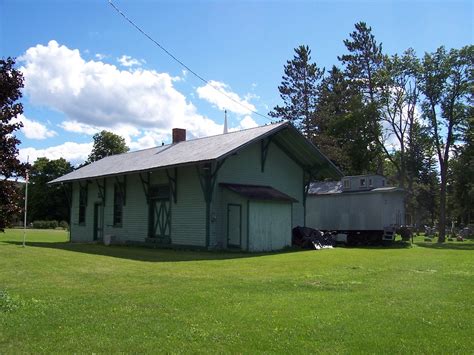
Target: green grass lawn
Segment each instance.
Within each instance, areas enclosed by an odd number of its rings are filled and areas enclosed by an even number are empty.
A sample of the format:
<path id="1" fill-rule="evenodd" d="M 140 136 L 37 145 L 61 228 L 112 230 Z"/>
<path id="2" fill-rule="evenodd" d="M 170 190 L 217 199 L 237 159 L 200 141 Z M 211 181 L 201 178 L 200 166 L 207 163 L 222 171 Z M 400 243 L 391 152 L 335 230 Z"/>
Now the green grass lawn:
<path id="1" fill-rule="evenodd" d="M 335 353 L 474 353 L 474 242 L 450 242 L 440 247 L 435 243 L 422 243 L 420 238 L 414 247 L 371 248 L 337 248 L 330 250 L 292 252 L 269 254 L 248 254 L 166 250 L 66 243 L 67 233 L 60 231 L 29 231 L 27 248 L 21 248 L 22 230 L 8 230 L 0 236 L 0 290 L 8 292 L 0 294 L 0 353 L 35 352 L 187 352 L 294 353 L 320 352 Z"/>

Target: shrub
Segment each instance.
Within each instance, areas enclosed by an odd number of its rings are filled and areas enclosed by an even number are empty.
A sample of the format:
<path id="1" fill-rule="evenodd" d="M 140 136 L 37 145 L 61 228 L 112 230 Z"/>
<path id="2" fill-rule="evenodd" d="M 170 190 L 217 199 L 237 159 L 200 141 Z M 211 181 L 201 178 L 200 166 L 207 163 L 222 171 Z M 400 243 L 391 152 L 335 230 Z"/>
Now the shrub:
<path id="1" fill-rule="evenodd" d="M 63 220 L 64 221 L 60 221 L 59 226 L 61 228 L 65 230 L 69 230 L 69 226 L 68 222 L 67 222 Z"/>
<path id="2" fill-rule="evenodd" d="M 34 221 L 33 224 L 33 228 L 38 229 L 54 229 L 58 227 L 58 222 L 54 220 L 52 221 Z"/>

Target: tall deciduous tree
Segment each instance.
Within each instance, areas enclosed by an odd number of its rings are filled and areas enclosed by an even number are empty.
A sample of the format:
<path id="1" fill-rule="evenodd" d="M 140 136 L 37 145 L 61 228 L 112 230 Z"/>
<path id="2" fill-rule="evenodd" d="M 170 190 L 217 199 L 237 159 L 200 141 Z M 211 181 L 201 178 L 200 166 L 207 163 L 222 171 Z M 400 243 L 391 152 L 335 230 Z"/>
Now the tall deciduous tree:
<path id="1" fill-rule="evenodd" d="M 94 142 L 92 151 L 87 160 L 87 164 L 101 159 L 107 156 L 117 154 L 125 153 L 129 151 L 129 147 L 127 146 L 124 138 L 118 135 L 108 131 L 104 130 L 99 133 L 96 133 L 93 137 Z"/>
<path id="2" fill-rule="evenodd" d="M 15 62 L 13 58 L 5 59 L 0 59 L 0 105 L 1 109 L 0 116 L 0 231 L 3 231 L 14 214 L 18 214 L 22 211 L 18 204 L 22 197 L 14 181 L 19 177 L 25 177 L 26 165 L 21 163 L 18 158 L 18 150 L 17 146 L 20 142 L 15 135 L 15 131 L 22 127 L 22 123 L 11 121 L 23 112 L 22 103 L 16 102 L 22 97 L 21 90 L 23 86 L 23 77 L 21 72 L 14 68 Z"/>
<path id="3" fill-rule="evenodd" d="M 473 81 L 474 69 L 474 46 L 466 46 L 459 50 L 453 49 L 447 52 L 444 47 L 440 47 L 433 53 L 426 53 L 422 61 L 422 69 L 420 75 L 420 88 L 424 96 L 422 105 L 423 113 L 429 124 L 433 137 L 438 160 L 441 183 L 440 188 L 439 233 L 438 242 L 443 243 L 445 239 L 446 219 L 446 193 L 450 154 L 462 128 L 467 122 L 468 117 L 472 110 L 469 100 L 474 90 Z"/>
<path id="4" fill-rule="evenodd" d="M 292 60 L 288 60 L 284 68 L 284 75 L 282 78 L 282 83 L 278 88 L 281 97 L 285 106 L 277 106 L 269 114 L 270 116 L 291 121 L 301 130 L 306 137 L 310 138 L 312 134 L 313 123 L 312 122 L 316 105 L 318 84 L 324 73 L 324 69 L 320 69 L 315 63 L 311 63 L 311 51 L 308 46 L 301 45 L 295 49 L 295 55 Z"/>
<path id="5" fill-rule="evenodd" d="M 381 90 L 380 97 L 382 119 L 385 124 L 386 139 L 383 139 L 384 144 L 382 148 L 386 156 L 397 170 L 397 179 L 400 187 L 405 188 L 407 180 L 407 171 L 408 149 L 412 146 L 411 142 L 415 139 L 416 129 L 415 125 L 419 124 L 418 120 L 417 107 L 419 100 L 419 93 L 417 77 L 419 62 L 413 50 L 409 49 L 400 58 L 397 54 L 391 57 L 386 57 L 384 68 L 381 76 L 383 83 Z M 395 147 L 390 147 L 388 142 L 394 143 Z M 397 149 L 397 154 L 393 154 L 394 149 Z"/>
<path id="6" fill-rule="evenodd" d="M 46 220 L 69 221 L 69 211 L 67 197 L 65 192 L 60 185 L 49 185 L 48 182 L 72 171 L 73 169 L 72 165 L 63 158 L 54 160 L 50 160 L 44 157 L 36 159 L 32 167 L 30 176 L 29 211 L 29 221 L 42 220 Z"/>

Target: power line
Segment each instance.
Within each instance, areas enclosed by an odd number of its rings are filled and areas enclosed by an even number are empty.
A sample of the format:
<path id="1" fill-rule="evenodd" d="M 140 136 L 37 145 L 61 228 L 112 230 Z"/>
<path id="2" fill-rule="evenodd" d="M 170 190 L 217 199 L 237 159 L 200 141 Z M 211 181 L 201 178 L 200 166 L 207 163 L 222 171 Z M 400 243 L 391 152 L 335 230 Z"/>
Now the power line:
<path id="1" fill-rule="evenodd" d="M 256 111 L 251 109 L 235 99 L 223 92 L 215 88 L 210 82 L 194 71 L 175 56 L 154 39 L 143 30 L 136 24 L 125 14 L 111 1 L 113 0 L 108 0 L 109 4 L 115 9 L 115 11 L 119 14 L 137 30 L 141 33 L 162 50 L 175 61 L 200 80 L 211 87 L 213 89 L 220 94 L 249 111 L 253 113 L 270 121 L 272 121 L 268 116 L 261 114 Z"/>

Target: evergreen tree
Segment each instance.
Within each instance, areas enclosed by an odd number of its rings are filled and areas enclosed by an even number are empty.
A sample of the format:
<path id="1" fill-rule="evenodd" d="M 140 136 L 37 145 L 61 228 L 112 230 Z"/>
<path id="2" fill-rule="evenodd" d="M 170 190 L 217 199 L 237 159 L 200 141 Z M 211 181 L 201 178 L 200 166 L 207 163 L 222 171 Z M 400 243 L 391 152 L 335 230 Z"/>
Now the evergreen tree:
<path id="1" fill-rule="evenodd" d="M 369 147 L 370 155 L 370 159 L 379 173 L 383 173 L 383 158 L 381 153 L 383 144 L 381 135 L 379 91 L 381 85 L 380 76 L 380 72 L 383 67 L 384 57 L 382 53 L 382 44 L 377 43 L 370 27 L 364 22 L 355 23 L 355 30 L 350 35 L 351 38 L 343 41 L 349 53 L 338 57 L 345 67 L 345 74 L 347 79 L 352 87 L 361 94 L 365 105 L 364 110 L 364 115 L 370 128 L 371 140 Z"/>
<path id="2" fill-rule="evenodd" d="M 281 84 L 278 89 L 285 106 L 277 106 L 269 114 L 270 116 L 292 122 L 301 130 L 306 137 L 311 138 L 313 129 L 313 124 L 312 122 L 316 105 L 318 83 L 323 76 L 324 70 L 317 67 L 316 63 L 311 63 L 311 51 L 308 46 L 301 45 L 295 49 L 295 55 L 292 60 L 288 60 L 284 68 L 284 74 Z"/>
<path id="3" fill-rule="evenodd" d="M 9 57 L 5 60 L 0 58 L 0 105 L 1 109 L 0 114 L 0 231 L 3 231 L 13 216 L 22 213 L 18 203 L 22 198 L 16 182 L 19 177 L 25 177 L 26 171 L 26 165 L 21 163 L 18 158 L 18 150 L 17 146 L 20 142 L 15 135 L 15 131 L 23 127 L 21 122 L 14 123 L 11 121 L 23 112 L 23 105 L 17 101 L 22 97 L 21 90 L 23 86 L 23 77 L 21 72 L 14 68 L 15 60 Z"/>
<path id="4" fill-rule="evenodd" d="M 364 116 L 364 106 L 361 95 L 353 89 L 342 71 L 334 65 L 318 87 L 319 93 L 314 120 L 314 142 L 321 150 L 328 157 L 347 174 L 359 174 L 368 172 L 370 168 L 370 131 Z"/>

